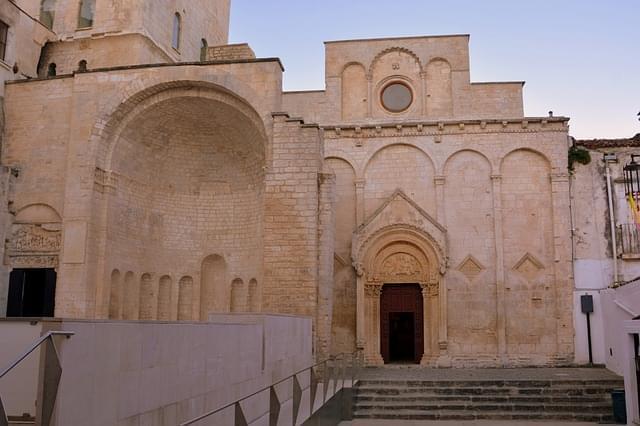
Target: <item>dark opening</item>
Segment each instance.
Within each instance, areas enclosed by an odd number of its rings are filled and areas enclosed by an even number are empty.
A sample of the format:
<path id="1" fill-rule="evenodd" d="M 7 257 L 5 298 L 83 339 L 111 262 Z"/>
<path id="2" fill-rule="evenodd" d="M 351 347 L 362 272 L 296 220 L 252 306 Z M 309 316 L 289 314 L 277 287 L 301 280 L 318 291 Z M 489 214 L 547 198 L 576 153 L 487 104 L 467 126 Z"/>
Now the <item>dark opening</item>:
<path id="1" fill-rule="evenodd" d="M 10 275 L 9 295 L 7 309 L 7 317 L 54 317 L 55 299 L 56 273 L 54 269 L 48 268 L 41 269 L 14 269 Z"/>
<path id="2" fill-rule="evenodd" d="M 389 321 L 390 333 L 389 340 L 390 346 L 390 362 L 414 362 L 415 354 L 414 312 L 389 312 Z"/>
<path id="3" fill-rule="evenodd" d="M 50 63 L 48 67 L 47 76 L 48 77 L 54 77 L 57 75 L 57 71 L 56 69 L 57 67 L 55 63 Z"/>

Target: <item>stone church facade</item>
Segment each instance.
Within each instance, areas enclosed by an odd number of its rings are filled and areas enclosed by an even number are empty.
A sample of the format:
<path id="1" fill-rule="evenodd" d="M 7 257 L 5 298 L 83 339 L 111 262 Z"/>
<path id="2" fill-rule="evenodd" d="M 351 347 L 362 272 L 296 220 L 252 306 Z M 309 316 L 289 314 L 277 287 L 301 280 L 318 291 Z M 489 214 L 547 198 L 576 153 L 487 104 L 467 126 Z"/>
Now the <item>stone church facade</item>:
<path id="1" fill-rule="evenodd" d="M 10 310 L 19 280 L 46 280 L 55 317 L 123 320 L 200 321 L 217 312 L 276 312 L 313 317 L 317 357 L 362 349 L 368 365 L 410 361 L 431 366 L 565 365 L 573 362 L 573 291 L 567 163 L 568 118 L 523 116 L 522 82 L 471 83 L 467 35 L 326 42 L 326 87 L 324 91 L 286 92 L 282 90 L 283 66 L 277 58 L 256 59 L 248 45 L 227 45 L 229 0 L 163 1 L 164 7 L 144 8 L 138 0 L 95 1 L 90 28 L 75 28 L 86 2 L 58 2 L 51 31 L 56 34 L 43 48 L 36 77 L 7 82 L 4 95 L 5 125 L 1 158 L 7 180 L 9 211 L 4 252 L 5 274 L 1 288 Z M 37 0 L 15 0 L 22 10 L 37 18 L 42 6 Z"/>

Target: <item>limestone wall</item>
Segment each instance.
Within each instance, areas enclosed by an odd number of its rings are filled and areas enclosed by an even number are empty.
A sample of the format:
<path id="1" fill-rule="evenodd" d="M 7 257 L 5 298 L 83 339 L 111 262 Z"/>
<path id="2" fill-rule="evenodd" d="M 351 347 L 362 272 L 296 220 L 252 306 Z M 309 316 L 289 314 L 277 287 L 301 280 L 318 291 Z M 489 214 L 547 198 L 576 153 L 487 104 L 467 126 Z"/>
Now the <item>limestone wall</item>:
<path id="1" fill-rule="evenodd" d="M 90 68 L 101 68 L 122 65 L 133 65 L 155 63 L 200 61 L 203 38 L 209 46 L 227 44 L 228 38 L 230 0 L 200 0 L 194 1 L 176 0 L 121 0 L 96 2 L 93 25 L 87 28 L 79 28 L 78 21 L 80 2 L 64 0 L 53 1 L 54 11 L 52 30 L 57 34 L 57 42 L 48 46 L 40 75 L 46 75 L 48 66 L 55 62 L 58 75 L 76 71 L 79 61 L 86 60 Z M 179 48 L 175 49 L 172 45 L 173 22 L 175 13 L 180 14 L 181 26 Z M 33 11 L 36 19 L 40 17 L 39 0 L 24 0 L 25 7 Z"/>
<path id="2" fill-rule="evenodd" d="M 336 225 L 336 273 L 334 307 L 334 345 L 338 353 L 356 339 L 356 329 L 353 325 L 354 302 L 347 303 L 343 295 L 356 293 L 356 276 L 340 271 L 349 260 L 350 236 L 374 215 L 381 214 L 378 210 L 398 188 L 447 230 L 446 321 L 447 343 L 443 350 L 455 365 L 523 365 L 573 362 L 573 336 L 570 225 L 568 210 L 567 140 L 564 119 L 530 121 L 514 121 L 507 124 L 475 122 L 464 125 L 420 125 L 325 129 L 325 163 L 335 171 L 337 192 Z M 406 220 L 399 211 L 396 221 Z"/>
<path id="3" fill-rule="evenodd" d="M 14 257 L 22 262 L 41 262 L 58 270 L 56 315 L 70 317 L 193 319 L 205 318 L 209 311 L 259 310 L 262 284 L 262 201 L 265 162 L 270 154 L 271 112 L 280 108 L 281 72 L 278 62 L 255 62 L 250 64 L 160 68 L 150 72 L 144 69 L 80 74 L 70 77 L 12 85 L 9 89 L 8 138 L 3 154 L 4 164 L 21 170 L 10 197 L 16 213 L 40 204 L 48 209 L 46 227 L 56 240 L 44 252 L 36 250 L 35 256 Z M 32 217 L 15 224 L 10 232 L 35 229 L 43 224 L 42 217 Z M 218 89 L 223 87 L 239 95 L 230 95 Z M 251 106 L 242 99 L 252 99 Z"/>
<path id="4" fill-rule="evenodd" d="M 37 65 L 40 54 L 40 50 L 46 41 L 55 37 L 52 33 L 30 16 L 11 2 L 7 1 L 0 4 L 0 19 L 9 26 L 5 56 L 0 62 L 0 97 L 4 96 L 4 82 L 16 79 L 31 78 L 37 75 Z"/>
<path id="5" fill-rule="evenodd" d="M 465 35 L 393 38 L 326 42 L 326 88 L 323 94 L 312 92 L 288 94 L 284 97 L 291 107 L 290 112 L 324 124 L 371 122 L 377 120 L 401 121 L 415 119 L 444 120 L 449 119 L 516 118 L 523 117 L 522 82 L 502 83 L 470 83 L 470 76 L 468 42 L 469 37 Z M 400 113 L 385 109 L 381 99 L 383 90 L 390 84 L 400 82 L 410 89 L 413 101 L 408 108 Z"/>

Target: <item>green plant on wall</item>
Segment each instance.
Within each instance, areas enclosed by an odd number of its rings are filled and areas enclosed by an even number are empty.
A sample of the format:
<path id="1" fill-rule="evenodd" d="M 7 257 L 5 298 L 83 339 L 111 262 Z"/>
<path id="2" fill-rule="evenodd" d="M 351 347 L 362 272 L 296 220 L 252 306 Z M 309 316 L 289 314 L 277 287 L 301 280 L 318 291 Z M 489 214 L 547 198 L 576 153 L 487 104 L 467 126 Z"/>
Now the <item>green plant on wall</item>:
<path id="1" fill-rule="evenodd" d="M 575 168 L 574 164 L 577 162 L 581 164 L 586 165 L 591 162 L 591 157 L 589 151 L 583 148 L 574 145 L 569 148 L 568 157 L 568 169 L 571 173 L 574 172 Z"/>

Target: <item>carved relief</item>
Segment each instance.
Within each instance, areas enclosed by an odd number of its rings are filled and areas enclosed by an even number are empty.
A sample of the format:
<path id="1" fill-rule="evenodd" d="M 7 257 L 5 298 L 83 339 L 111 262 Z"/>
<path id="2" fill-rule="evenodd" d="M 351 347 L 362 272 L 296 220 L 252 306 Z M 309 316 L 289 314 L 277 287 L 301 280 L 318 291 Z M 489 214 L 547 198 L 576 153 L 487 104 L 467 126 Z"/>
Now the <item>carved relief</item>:
<path id="1" fill-rule="evenodd" d="M 368 297 L 380 297 L 382 289 L 382 285 L 380 284 L 376 284 L 368 283 L 366 284 L 365 285 L 365 296 Z"/>
<path id="2" fill-rule="evenodd" d="M 470 255 L 465 258 L 458 267 L 458 271 L 459 271 L 465 275 L 469 281 L 472 281 L 486 269 L 477 259 Z"/>
<path id="3" fill-rule="evenodd" d="M 398 253 L 391 256 L 384 261 L 382 269 L 382 275 L 384 280 L 395 281 L 403 280 L 412 281 L 419 281 L 421 276 L 422 270 L 420 263 L 416 258 L 406 253 Z"/>
<path id="4" fill-rule="evenodd" d="M 528 280 L 531 281 L 535 279 L 544 268 L 543 264 L 539 261 L 532 255 L 530 253 L 526 253 L 516 264 L 513 269 L 518 272 Z"/>
<path id="5" fill-rule="evenodd" d="M 10 253 L 47 253 L 59 251 L 61 243 L 61 231 L 46 229 L 41 225 L 31 224 L 17 224 L 13 225 L 7 248 Z"/>
<path id="6" fill-rule="evenodd" d="M 44 255 L 46 256 L 38 255 L 30 255 L 25 256 L 10 256 L 10 263 L 11 267 L 16 268 L 57 268 L 58 264 L 58 256 L 54 255 Z"/>
<path id="7" fill-rule="evenodd" d="M 6 253 L 9 258 L 8 263 L 15 268 L 54 268 L 58 266 L 58 254 L 61 244 L 61 233 L 59 224 L 13 224 L 10 235 L 6 242 Z"/>
<path id="8" fill-rule="evenodd" d="M 437 297 L 439 294 L 439 283 L 437 282 L 430 282 L 428 283 L 420 284 L 422 291 L 423 297 Z"/>

